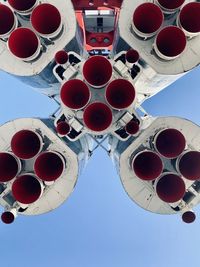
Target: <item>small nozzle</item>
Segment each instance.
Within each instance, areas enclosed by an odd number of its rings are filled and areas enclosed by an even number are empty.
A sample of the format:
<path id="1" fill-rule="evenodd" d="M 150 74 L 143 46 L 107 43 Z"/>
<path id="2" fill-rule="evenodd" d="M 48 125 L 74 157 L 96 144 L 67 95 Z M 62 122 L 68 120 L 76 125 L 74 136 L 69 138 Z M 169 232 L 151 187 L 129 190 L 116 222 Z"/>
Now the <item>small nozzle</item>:
<path id="1" fill-rule="evenodd" d="M 100 132 L 105 130 L 110 127 L 110 126 L 112 123 L 112 112 L 110 108 L 105 104 L 100 102 L 96 102 L 91 104 L 84 110 L 83 119 L 85 124 L 87 128 L 95 132 Z"/>
<path id="2" fill-rule="evenodd" d="M 192 211 L 187 211 L 183 213 L 182 216 L 182 221 L 189 224 L 189 223 L 193 223 L 195 221 L 196 217 L 195 213 Z"/>
<path id="3" fill-rule="evenodd" d="M 69 80 L 62 85 L 60 95 L 62 103 L 67 107 L 71 109 L 77 110 L 82 109 L 87 105 L 90 99 L 91 95 L 90 91 L 87 85 L 82 81 L 78 79 L 72 79 L 74 80 Z"/>
<path id="4" fill-rule="evenodd" d="M 136 134 L 139 130 L 139 123 L 137 121 L 133 120 L 130 121 L 130 123 L 129 121 L 125 127 L 126 132 L 130 135 L 132 135 Z"/>
<path id="5" fill-rule="evenodd" d="M 1 218 L 2 222 L 6 224 L 10 224 L 14 222 L 15 218 L 14 214 L 10 211 L 6 211 L 1 214 Z"/>
<path id="6" fill-rule="evenodd" d="M 132 162 L 132 168 L 134 171 L 137 177 L 143 180 L 148 180 L 146 181 L 153 180 L 154 180 L 160 176 L 163 170 L 163 164 L 161 159 L 157 153 L 149 151 L 145 151 L 138 153 L 135 157 Z"/>
<path id="7" fill-rule="evenodd" d="M 112 76 L 112 66 L 108 59 L 102 56 L 92 56 L 84 63 L 83 70 L 83 75 L 88 84 L 96 88 L 101 88 L 105 86 L 110 80 Z"/>
<path id="8" fill-rule="evenodd" d="M 65 168 L 65 164 L 64 160 L 60 154 L 54 151 L 48 151 L 40 154 L 37 158 L 34 165 L 34 169 L 37 176 L 42 180 L 47 182 L 51 182 L 57 180 L 62 174 Z"/>
<path id="9" fill-rule="evenodd" d="M 58 51 L 55 55 L 55 60 L 57 64 L 63 65 L 67 63 L 69 58 L 68 53 L 66 51 L 62 50 Z"/>
<path id="10" fill-rule="evenodd" d="M 42 140 L 42 139 L 39 134 L 33 131 L 29 130 L 22 130 L 18 132 L 12 137 L 11 144 L 11 148 L 14 154 L 18 157 L 22 159 L 30 159 L 36 156 L 41 150 L 43 145 Z"/>
<path id="11" fill-rule="evenodd" d="M 39 199 L 42 193 L 42 188 L 41 184 L 37 178 L 33 175 L 29 174 L 25 174 L 18 177 L 17 178 L 12 185 L 12 193 L 15 199 L 19 202 L 23 204 L 29 204 L 33 203 Z"/>
<path id="12" fill-rule="evenodd" d="M 175 158 L 179 156 L 183 151 L 185 149 L 186 141 L 184 136 L 181 132 L 176 129 L 169 128 L 171 129 L 166 129 L 162 130 L 156 134 L 154 142 L 155 149 L 163 156 L 167 158 Z"/>
<path id="13" fill-rule="evenodd" d="M 182 178 L 176 174 L 172 173 L 168 173 L 164 174 L 159 178 L 158 179 L 155 184 L 156 184 L 156 191 L 159 198 L 165 202 L 169 203 L 173 203 L 178 201 L 182 199 L 185 193 L 186 187 L 185 189 L 185 184 Z"/>
<path id="14" fill-rule="evenodd" d="M 138 61 L 140 56 L 139 55 L 138 51 L 134 50 L 135 49 L 131 49 L 126 52 L 126 56 L 124 57 L 126 57 L 126 61 L 129 63 L 133 64 L 137 62 Z"/>
<path id="15" fill-rule="evenodd" d="M 56 130 L 58 134 L 63 135 L 63 136 L 68 134 L 70 132 L 71 128 L 69 124 L 65 121 L 61 121 L 57 123 Z"/>
<path id="16" fill-rule="evenodd" d="M 22 60 L 29 61 L 34 59 L 39 55 L 40 51 L 40 42 L 38 38 L 35 33 L 31 30 L 27 28 L 16 28 L 11 34 L 8 40 L 8 47 L 11 53 L 18 58 Z"/>
<path id="17" fill-rule="evenodd" d="M 112 108 L 120 110 L 123 109 L 128 108 L 133 102 L 135 98 L 135 89 L 133 85 L 128 81 L 123 79 L 118 79 L 111 82 L 106 89 L 106 94 L 105 92 L 106 99 L 109 104 Z"/>

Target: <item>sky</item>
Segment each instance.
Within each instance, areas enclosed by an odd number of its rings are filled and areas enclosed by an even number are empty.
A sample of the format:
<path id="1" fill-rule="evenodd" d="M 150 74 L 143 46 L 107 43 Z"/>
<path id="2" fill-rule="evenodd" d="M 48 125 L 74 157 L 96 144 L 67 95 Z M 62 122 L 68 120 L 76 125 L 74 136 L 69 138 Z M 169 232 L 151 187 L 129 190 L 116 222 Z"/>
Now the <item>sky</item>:
<path id="1" fill-rule="evenodd" d="M 173 215 L 169 216 L 153 214 L 140 208 L 129 199 L 123 188 L 111 161 L 103 150 L 99 149 L 92 157 L 83 173 L 79 178 L 75 190 L 67 201 L 57 209 L 50 213 L 33 217 L 19 216 L 13 224 L 8 226 L 0 223 L 0 246 L 1 256 L 0 263 L 2 267 L 53 267 L 57 266 L 66 267 L 158 267 L 194 267 L 199 266 L 200 214 L 200 208 L 196 207 L 197 220 L 191 225 L 183 224 L 179 215 Z M 200 88 L 199 84 L 200 78 L 200 69 L 197 68 L 146 102 L 143 106 L 152 116 L 176 116 L 185 117 L 200 125 Z M 45 96 L 41 95 L 7 74 L 0 72 L 0 88 L 1 92 L 0 105 L 0 123 L 2 124 L 9 120 L 21 117 L 46 117 L 56 109 L 57 105 Z"/>

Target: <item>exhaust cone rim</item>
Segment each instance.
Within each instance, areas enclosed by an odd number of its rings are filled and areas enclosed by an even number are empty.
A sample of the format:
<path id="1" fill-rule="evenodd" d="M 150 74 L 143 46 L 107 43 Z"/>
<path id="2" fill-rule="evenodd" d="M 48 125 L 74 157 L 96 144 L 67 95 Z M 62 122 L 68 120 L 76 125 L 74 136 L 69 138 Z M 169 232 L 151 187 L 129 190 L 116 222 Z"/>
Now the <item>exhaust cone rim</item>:
<path id="1" fill-rule="evenodd" d="M 84 123 L 89 130 L 96 132 L 101 132 L 107 129 L 111 126 L 112 122 L 112 112 L 110 108 L 105 104 L 100 102 L 97 102 L 90 104 L 85 110 L 83 114 L 83 119 Z"/>
<path id="2" fill-rule="evenodd" d="M 187 32 L 188 33 L 195 34 L 199 34 L 200 32 L 200 3 L 196 2 L 192 2 L 187 4 L 181 9 L 179 16 L 179 21 L 181 28 Z"/>
<path id="3" fill-rule="evenodd" d="M 14 14 L 10 8 L 5 5 L 1 4 L 0 5 L 0 16 L 1 20 L 0 29 L 0 37 L 3 37 L 7 35 L 15 28 L 16 24 L 16 19 Z"/>
<path id="4" fill-rule="evenodd" d="M 167 0 L 156 0 L 156 1 L 160 7 L 164 9 L 165 11 L 165 9 L 170 11 L 174 11 L 178 9 L 184 4 L 185 0 L 175 0 L 171 1 Z"/>
<path id="5" fill-rule="evenodd" d="M 137 177 L 143 180 L 149 181 L 154 180 L 160 176 L 163 170 L 163 163 L 161 159 L 157 153 L 150 151 L 141 151 L 135 156 L 132 162 L 132 169 L 135 173 Z"/>
<path id="6" fill-rule="evenodd" d="M 185 50 L 187 41 L 184 32 L 179 28 L 175 26 L 167 26 L 160 31 L 157 36 L 154 45 L 155 51 L 159 57 L 160 57 L 167 60 L 173 59 L 181 55 L 184 51 Z"/>
<path id="7" fill-rule="evenodd" d="M 187 151 L 181 155 L 180 156 L 177 161 L 177 168 L 181 175 L 185 177 L 186 179 L 191 180 L 199 180 L 200 178 L 200 152 L 196 151 Z"/>
<path id="8" fill-rule="evenodd" d="M 91 97 L 91 93 L 87 85 L 82 81 L 77 79 L 72 79 L 74 80 L 69 80 L 62 85 L 60 94 L 62 102 L 65 106 L 71 109 L 76 110 L 83 109 L 89 102 Z"/>
<path id="9" fill-rule="evenodd" d="M 40 51 L 40 42 L 38 38 L 35 33 L 31 30 L 27 28 L 16 28 L 11 34 L 8 40 L 8 48 L 13 55 L 18 58 L 24 60 L 32 60 L 36 58 L 39 55 Z"/>
<path id="10" fill-rule="evenodd" d="M 101 88 L 105 86 L 110 80 L 112 76 L 112 66 L 108 59 L 102 56 L 92 56 L 84 63 L 83 68 L 83 76 L 87 83 L 93 87 L 97 88 Z"/>
<path id="11" fill-rule="evenodd" d="M 188 223 L 193 223 L 195 221 L 196 217 L 195 213 L 192 211 L 187 211 L 182 214 L 182 218 L 183 222 Z"/>
<path id="12" fill-rule="evenodd" d="M 10 181 L 16 177 L 19 173 L 21 170 L 21 164 L 20 160 L 11 153 L 7 152 L 0 152 L 0 182 L 5 183 Z"/>
<path id="13" fill-rule="evenodd" d="M 119 110 L 127 108 L 134 102 L 135 96 L 135 89 L 133 85 L 129 81 L 122 79 L 118 79 L 113 81 L 107 86 L 106 91 L 106 100 L 109 105 L 113 108 Z"/>
<path id="14" fill-rule="evenodd" d="M 2 213 L 1 218 L 2 222 L 6 224 L 10 224 L 14 222 L 15 218 L 14 214 L 13 213 L 9 211 L 6 211 Z"/>
<path id="15" fill-rule="evenodd" d="M 13 9 L 20 12 L 24 12 L 29 11 L 35 7 L 38 2 L 38 0 L 8 0 L 8 2 Z"/>
<path id="16" fill-rule="evenodd" d="M 172 128 L 168 128 L 162 130 L 155 135 L 154 146 L 157 152 L 164 157 L 169 158 L 175 158 L 179 156 L 183 151 L 184 150 L 186 145 L 186 141 L 184 136 L 179 130 Z"/>
<path id="17" fill-rule="evenodd" d="M 61 16 L 59 10 L 53 5 L 47 3 L 43 3 L 43 4 L 38 5 L 33 11 L 31 15 L 31 23 L 33 27 L 39 34 L 44 35 L 50 35 L 56 33 L 57 35 L 57 31 L 60 29 L 61 25 Z"/>
<path id="18" fill-rule="evenodd" d="M 12 192 L 15 199 L 19 202 L 23 204 L 31 204 L 38 200 L 40 197 L 42 193 L 42 187 L 40 182 L 36 177 L 35 175 L 29 174 L 23 174 L 25 175 L 18 176 L 14 182 L 12 186 Z"/>
<path id="19" fill-rule="evenodd" d="M 37 176 L 42 180 L 46 182 L 51 182 L 56 180 L 61 177 L 64 171 L 65 167 L 65 162 L 63 158 L 58 152 L 52 151 L 48 151 L 40 154 L 36 159 L 34 165 L 34 170 Z"/>
<path id="20" fill-rule="evenodd" d="M 41 150 L 43 145 L 41 136 L 37 133 L 33 131 L 29 130 L 20 130 L 22 131 L 18 131 L 12 138 L 11 143 L 11 148 L 14 154 L 18 157 L 25 160 L 30 159 L 36 156 Z"/>
<path id="21" fill-rule="evenodd" d="M 143 3 L 136 8 L 134 12 L 132 21 L 132 25 L 135 31 L 141 35 L 153 36 L 160 28 L 162 25 L 164 18 L 163 14 L 160 8 L 156 5 L 152 3 Z"/>
<path id="22" fill-rule="evenodd" d="M 156 192 L 159 198 L 163 201 L 169 203 L 174 203 L 182 199 L 185 193 L 186 187 L 185 189 L 185 184 L 183 180 L 179 175 L 172 173 L 165 173 L 159 178 L 158 178 L 155 184 L 156 190 Z"/>

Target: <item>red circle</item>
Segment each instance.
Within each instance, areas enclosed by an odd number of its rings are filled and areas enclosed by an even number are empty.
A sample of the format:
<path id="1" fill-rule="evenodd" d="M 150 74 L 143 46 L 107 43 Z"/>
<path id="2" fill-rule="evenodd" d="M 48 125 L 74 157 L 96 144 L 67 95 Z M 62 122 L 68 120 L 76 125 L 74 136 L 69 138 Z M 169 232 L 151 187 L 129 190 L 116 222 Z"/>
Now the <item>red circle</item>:
<path id="1" fill-rule="evenodd" d="M 137 121 L 133 120 L 131 120 L 125 127 L 126 132 L 131 135 L 132 135 L 136 134 L 139 130 L 139 125 Z"/>
<path id="2" fill-rule="evenodd" d="M 36 52 L 39 46 L 39 41 L 35 33 L 31 30 L 27 28 L 18 28 L 12 32 L 8 40 L 8 46 L 12 54 L 19 58 L 24 59 L 28 58 L 34 55 Z"/>
<path id="3" fill-rule="evenodd" d="M 132 64 L 136 63 L 139 59 L 140 56 L 139 55 L 138 51 L 134 50 L 135 49 L 131 49 L 127 51 L 126 54 L 126 58 L 127 62 Z"/>
<path id="4" fill-rule="evenodd" d="M 83 75 L 86 81 L 91 85 L 97 87 L 103 86 L 108 83 L 112 76 L 112 66 L 108 59 L 102 56 L 92 56 L 84 63 L 83 70 Z"/>
<path id="5" fill-rule="evenodd" d="M 171 0 L 173 1 L 165 0 L 157 0 L 160 5 L 165 8 L 171 10 L 176 9 L 181 7 L 185 1 L 186 0 Z"/>
<path id="6" fill-rule="evenodd" d="M 69 57 L 67 52 L 63 50 L 59 51 L 55 54 L 55 59 L 56 63 L 62 65 L 67 63 Z"/>
<path id="7" fill-rule="evenodd" d="M 39 137 L 35 132 L 28 130 L 22 130 L 18 132 L 12 137 L 11 144 L 11 148 L 14 154 L 18 157 L 22 159 L 30 159 L 37 155 L 39 152 L 41 148 L 41 141 Z"/>
<path id="8" fill-rule="evenodd" d="M 182 155 L 179 162 L 179 170 L 182 175 L 186 178 L 190 180 L 199 180 L 200 178 L 200 152 L 196 151 L 190 151 Z"/>
<path id="9" fill-rule="evenodd" d="M 6 211 L 2 213 L 1 218 L 2 222 L 6 224 L 10 224 L 14 222 L 15 219 L 14 214 L 8 211 Z"/>
<path id="10" fill-rule="evenodd" d="M 165 202 L 172 203 L 176 202 L 183 198 L 183 197 L 185 193 L 185 184 L 182 178 L 176 174 L 169 173 L 164 175 L 158 180 L 158 181 L 156 185 L 156 191 L 159 198 Z"/>
<path id="11" fill-rule="evenodd" d="M 15 23 L 15 18 L 13 13 L 11 9 L 8 7 L 2 4 L 0 4 L 0 35 L 3 35 L 10 32 L 12 29 Z"/>
<path id="12" fill-rule="evenodd" d="M 180 14 L 180 18 L 179 16 L 181 26 L 187 31 L 193 33 L 199 33 L 200 31 L 200 3 L 194 2 L 192 2 L 187 4 L 181 9 Z"/>
<path id="13" fill-rule="evenodd" d="M 111 82 L 106 89 L 106 99 L 107 101 L 113 108 L 118 109 L 124 109 L 129 107 L 133 102 L 135 98 L 135 89 L 133 85 L 128 81 L 123 79 L 118 79 Z"/>
<path id="14" fill-rule="evenodd" d="M 3 152 L 1 152 L 0 155 L 0 182 L 7 182 L 13 179 L 18 174 L 19 170 L 18 162 L 17 161 L 15 157 L 9 153 Z"/>
<path id="15" fill-rule="evenodd" d="M 58 122 L 58 123 L 56 127 L 56 131 L 61 135 L 66 135 L 70 132 L 70 128 L 71 129 L 69 124 L 65 121 L 62 121 Z"/>
<path id="16" fill-rule="evenodd" d="M 195 221 L 196 217 L 195 213 L 192 211 L 187 211 L 182 214 L 182 218 L 183 222 L 188 223 L 193 223 Z"/>
<path id="17" fill-rule="evenodd" d="M 161 174 L 163 170 L 163 164 L 161 158 L 154 152 L 149 151 L 145 151 L 136 155 L 136 156 L 132 163 L 132 168 L 134 171 L 137 177 L 143 180 L 153 180 L 159 177 Z"/>
<path id="18" fill-rule="evenodd" d="M 38 156 L 34 164 L 34 169 L 36 174 L 41 180 L 49 182 L 57 180 L 62 174 L 65 166 L 64 165 L 63 161 L 59 155 L 57 153 L 51 152 L 48 151 L 43 153 Z"/>
<path id="19" fill-rule="evenodd" d="M 133 15 L 133 23 L 136 28 L 141 32 L 146 34 L 150 34 L 156 32 L 161 26 L 163 22 L 164 16 L 163 18 L 163 14 L 160 8 L 156 5 L 152 3 L 143 3 L 136 8 Z"/>
<path id="20" fill-rule="evenodd" d="M 89 102 L 90 98 L 90 91 L 87 85 L 82 81 L 77 79 L 72 79 L 74 80 L 69 80 L 62 85 L 60 95 L 62 101 L 65 106 L 72 109 L 79 110 L 77 109 L 82 109 Z"/>
<path id="21" fill-rule="evenodd" d="M 37 0 L 8 0 L 8 2 L 15 10 L 22 11 L 26 11 L 31 9 L 35 5 Z"/>
<path id="22" fill-rule="evenodd" d="M 175 26 L 169 26 L 164 28 L 157 34 L 156 41 L 157 48 L 162 55 L 169 57 L 175 57 L 181 54 L 184 50 L 186 46 L 186 37 L 183 31 L 179 28 Z"/>
<path id="23" fill-rule="evenodd" d="M 110 108 L 105 104 L 100 102 L 97 102 L 90 104 L 85 110 L 83 115 L 83 119 L 85 124 L 90 130 L 98 132 L 106 130 L 111 124 L 112 122 L 112 112 Z"/>
<path id="24" fill-rule="evenodd" d="M 12 191 L 14 198 L 18 201 L 23 204 L 30 204 L 38 200 L 40 196 L 42 191 L 40 183 L 35 177 L 29 174 L 24 174 L 26 175 L 19 176 L 14 182 L 12 186 Z"/>
<path id="25" fill-rule="evenodd" d="M 166 129 L 162 131 L 159 133 L 158 134 L 155 141 L 155 146 L 158 152 L 163 156 L 167 158 L 173 158 L 177 157 L 182 153 L 185 148 L 186 143 L 184 135 L 179 131 L 176 129 L 169 128 L 171 129 Z"/>
<path id="26" fill-rule="evenodd" d="M 46 35 L 47 34 L 52 34 L 57 31 L 61 23 L 61 16 L 59 10 L 53 5 L 46 3 L 45 3 L 37 6 L 33 11 L 31 15 L 31 22 L 33 27 L 38 33 Z"/>

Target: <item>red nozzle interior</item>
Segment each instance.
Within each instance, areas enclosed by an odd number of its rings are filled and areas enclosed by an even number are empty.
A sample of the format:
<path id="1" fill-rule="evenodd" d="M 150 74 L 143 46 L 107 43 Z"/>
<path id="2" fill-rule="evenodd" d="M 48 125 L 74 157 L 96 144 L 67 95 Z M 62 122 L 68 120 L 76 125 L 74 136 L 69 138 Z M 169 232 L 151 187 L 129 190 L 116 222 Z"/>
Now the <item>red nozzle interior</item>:
<path id="1" fill-rule="evenodd" d="M 24 174 L 26 175 L 19 176 L 14 182 L 12 186 L 12 192 L 15 199 L 21 203 L 26 204 L 30 204 L 38 200 L 41 194 L 42 190 L 40 182 L 33 176 L 29 174 Z"/>
<path id="2" fill-rule="evenodd" d="M 175 129 L 169 128 L 171 129 L 166 129 L 160 132 L 157 136 L 155 142 L 155 146 L 158 152 L 163 156 L 167 158 L 174 158 L 179 156 L 183 151 L 185 147 L 186 143 L 184 135 L 179 131 L 176 129 Z"/>
<path id="3" fill-rule="evenodd" d="M 39 155 L 36 160 L 34 165 L 34 169 L 36 174 L 41 180 L 49 182 L 54 181 L 59 178 L 62 174 L 65 166 L 61 157 L 58 153 L 47 151 L 49 152 L 45 152 Z"/>
<path id="4" fill-rule="evenodd" d="M 169 26 L 164 28 L 157 34 L 156 41 L 157 48 L 162 55 L 169 57 L 175 57 L 181 54 L 184 50 L 186 46 L 186 37 L 184 33 L 180 28 L 173 26 Z"/>
<path id="5" fill-rule="evenodd" d="M 112 74 L 112 66 L 111 64 L 105 57 L 101 56 L 92 56 L 84 63 L 83 70 L 83 75 L 86 81 L 91 85 L 95 87 L 98 87 L 103 86 L 107 84 L 111 78 Z"/>
<path id="6" fill-rule="evenodd" d="M 196 217 L 195 213 L 192 211 L 187 211 L 182 214 L 182 218 L 183 222 L 188 223 L 193 223 L 195 221 Z"/>
<path id="7" fill-rule="evenodd" d="M 143 180 L 153 180 L 160 176 L 163 170 L 163 164 L 161 158 L 154 152 L 149 151 L 145 151 L 141 153 L 140 153 L 137 155 L 136 156 L 132 163 L 132 167 L 134 171 L 137 176 L 138 177 Z"/>
<path id="8" fill-rule="evenodd" d="M 135 98 L 135 91 L 134 87 L 129 81 L 122 79 L 119 79 L 112 81 L 108 86 L 106 90 L 106 99 L 107 101 L 113 108 L 118 109 L 123 109 L 129 107 L 133 102 Z"/>
<path id="9" fill-rule="evenodd" d="M 37 0 L 8 0 L 8 2 L 12 8 L 14 8 L 16 10 L 20 11 L 24 12 L 22 11 L 27 11 L 34 7 L 34 4 L 35 6 Z"/>
<path id="10" fill-rule="evenodd" d="M 132 49 L 131 49 L 127 51 L 126 54 L 126 60 L 127 62 L 132 64 L 136 63 L 139 59 L 139 54 L 136 50 Z"/>
<path id="11" fill-rule="evenodd" d="M 165 202 L 172 203 L 179 201 L 184 196 L 185 192 L 185 184 L 182 178 L 179 176 L 178 175 L 169 173 L 162 176 L 157 183 L 156 188 L 157 196 L 158 194 L 159 198 Z"/>
<path id="12" fill-rule="evenodd" d="M 1 218 L 2 222 L 6 224 L 10 224 L 14 222 L 15 218 L 14 214 L 13 213 L 9 211 L 6 211 L 2 213 Z"/>
<path id="13" fill-rule="evenodd" d="M 136 134 L 139 130 L 139 125 L 137 121 L 133 120 L 131 120 L 125 127 L 126 132 L 131 135 L 132 135 Z"/>
<path id="14" fill-rule="evenodd" d="M 71 129 L 69 124 L 65 121 L 61 121 L 59 122 L 58 123 L 56 129 L 57 132 L 61 135 L 66 135 L 70 132 L 70 128 Z"/>
<path id="15" fill-rule="evenodd" d="M 99 132 L 102 131 L 106 130 L 111 124 L 112 122 L 112 112 L 110 108 L 105 104 L 100 102 L 96 102 L 91 104 L 85 109 L 83 116 L 83 119 L 85 124 L 90 130 Z"/>
<path id="16" fill-rule="evenodd" d="M 55 54 L 55 59 L 56 63 L 62 65 L 67 63 L 69 57 L 67 52 L 63 50 L 59 51 Z"/>
<path id="17" fill-rule="evenodd" d="M 8 42 L 8 46 L 12 54 L 19 58 L 24 59 L 28 58 L 34 55 L 36 52 L 39 46 L 39 41 L 35 33 L 31 30 L 27 28 L 18 28 L 12 32 L 9 38 Z"/>
<path id="18" fill-rule="evenodd" d="M 160 8 L 156 5 L 152 3 L 143 3 L 136 8 L 133 15 L 133 23 L 136 28 L 141 32 L 146 34 L 150 34 L 156 32 L 161 26 L 163 22 L 164 16 L 163 18 L 163 14 Z"/>
<path id="19" fill-rule="evenodd" d="M 90 98 L 90 91 L 87 85 L 82 81 L 77 79 L 72 79 L 74 80 L 69 80 L 63 84 L 60 94 L 63 104 L 69 108 L 74 109 L 76 110 L 81 109 L 89 102 Z"/>
<path id="20" fill-rule="evenodd" d="M 2 4 L 0 4 L 0 35 L 3 35 L 9 33 L 12 29 L 15 23 L 15 18 L 13 13 L 11 9 L 8 7 Z"/>
<path id="21" fill-rule="evenodd" d="M 186 0 L 157 0 L 161 7 L 162 6 L 164 8 L 171 10 L 173 10 L 181 7 L 185 1 Z"/>
<path id="22" fill-rule="evenodd" d="M 196 33 L 200 32 L 200 3 L 194 2 L 192 2 L 187 4 L 181 9 L 180 14 L 180 18 L 179 16 L 181 26 L 187 31 L 191 33 Z"/>
<path id="23" fill-rule="evenodd" d="M 19 166 L 17 161 L 15 157 L 9 153 L 3 152 L 1 152 L 0 155 L 0 182 L 7 182 L 11 180 L 18 174 L 19 170 Z"/>
<path id="24" fill-rule="evenodd" d="M 59 10 L 54 6 L 50 4 L 46 3 L 45 3 L 37 6 L 33 11 L 31 17 L 31 22 L 33 27 L 38 33 L 43 34 L 52 34 L 57 31 L 61 23 L 61 16 Z"/>
<path id="25" fill-rule="evenodd" d="M 39 137 L 35 132 L 28 130 L 22 130 L 18 132 L 12 137 L 11 144 L 11 148 L 14 154 L 20 158 L 23 159 L 28 159 L 32 158 L 38 154 L 41 148 L 41 141 Z"/>
<path id="26" fill-rule="evenodd" d="M 200 152 L 196 151 L 190 151 L 186 153 L 180 158 L 179 165 L 179 170 L 182 175 L 186 178 L 190 180 L 199 180 L 200 178 Z"/>

